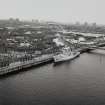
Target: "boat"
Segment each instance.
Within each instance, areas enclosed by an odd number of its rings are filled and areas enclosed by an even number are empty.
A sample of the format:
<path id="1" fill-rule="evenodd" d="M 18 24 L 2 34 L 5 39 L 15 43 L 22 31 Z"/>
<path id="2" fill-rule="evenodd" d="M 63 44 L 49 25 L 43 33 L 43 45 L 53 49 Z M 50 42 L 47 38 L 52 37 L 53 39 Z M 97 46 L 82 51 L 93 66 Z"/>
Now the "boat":
<path id="1" fill-rule="evenodd" d="M 61 41 L 64 45 L 60 51 L 59 54 L 56 54 L 53 56 L 54 62 L 55 63 L 66 61 L 71 60 L 75 58 L 80 55 L 80 52 L 74 51 L 73 50 L 71 44 L 72 43 L 70 43 L 66 40 L 64 36 L 60 35 L 59 34 L 58 39 L 60 39 L 60 43 Z"/>
<path id="2" fill-rule="evenodd" d="M 65 51 L 65 49 L 62 50 L 63 52 L 57 55 L 53 56 L 54 62 L 55 63 L 66 61 L 71 60 L 79 56 L 80 54 L 80 52 L 76 52 L 69 50 L 68 51 L 68 47 Z"/>

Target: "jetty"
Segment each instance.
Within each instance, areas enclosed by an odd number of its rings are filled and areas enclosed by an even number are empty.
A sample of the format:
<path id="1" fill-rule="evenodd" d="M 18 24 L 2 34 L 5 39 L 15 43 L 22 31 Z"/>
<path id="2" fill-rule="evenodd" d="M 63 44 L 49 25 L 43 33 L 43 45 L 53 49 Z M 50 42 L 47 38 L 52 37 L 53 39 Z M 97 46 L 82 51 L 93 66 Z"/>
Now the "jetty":
<path id="1" fill-rule="evenodd" d="M 25 70 L 25 69 L 37 66 L 41 64 L 49 62 L 53 60 L 53 55 L 45 55 L 47 56 L 43 56 L 35 58 L 34 59 L 22 62 L 11 64 L 9 66 L 0 68 L 0 76 L 11 73 L 15 72 L 19 72 Z"/>

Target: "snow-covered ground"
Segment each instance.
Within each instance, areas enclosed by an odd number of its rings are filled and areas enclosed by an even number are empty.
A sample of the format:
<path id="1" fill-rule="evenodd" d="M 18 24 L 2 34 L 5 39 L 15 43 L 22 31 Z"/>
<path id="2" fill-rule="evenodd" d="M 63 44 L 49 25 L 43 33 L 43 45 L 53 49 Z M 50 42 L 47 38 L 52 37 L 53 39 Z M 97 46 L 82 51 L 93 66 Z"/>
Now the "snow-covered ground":
<path id="1" fill-rule="evenodd" d="M 61 39 L 57 38 L 52 40 L 54 41 L 52 42 L 55 42 L 57 46 L 63 46 L 65 44 L 61 41 L 59 40 Z"/>
<path id="2" fill-rule="evenodd" d="M 12 62 L 14 63 L 10 63 L 9 66 L 13 66 L 20 65 L 22 63 L 20 62 Z"/>

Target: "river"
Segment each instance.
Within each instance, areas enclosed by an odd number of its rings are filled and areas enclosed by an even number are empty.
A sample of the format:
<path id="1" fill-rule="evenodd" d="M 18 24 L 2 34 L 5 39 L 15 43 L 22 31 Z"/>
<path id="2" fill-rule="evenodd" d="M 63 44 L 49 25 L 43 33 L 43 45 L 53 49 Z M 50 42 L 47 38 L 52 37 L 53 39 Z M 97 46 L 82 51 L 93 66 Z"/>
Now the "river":
<path id="1" fill-rule="evenodd" d="M 5 77 L 0 79 L 0 105 L 105 105 L 105 52 L 103 51 L 95 50 L 95 51 L 88 53 L 81 54 L 79 57 L 71 61 L 65 62 L 61 64 L 55 65 L 52 63 L 47 64 L 40 67 L 33 68 L 28 71 L 23 72 Z"/>

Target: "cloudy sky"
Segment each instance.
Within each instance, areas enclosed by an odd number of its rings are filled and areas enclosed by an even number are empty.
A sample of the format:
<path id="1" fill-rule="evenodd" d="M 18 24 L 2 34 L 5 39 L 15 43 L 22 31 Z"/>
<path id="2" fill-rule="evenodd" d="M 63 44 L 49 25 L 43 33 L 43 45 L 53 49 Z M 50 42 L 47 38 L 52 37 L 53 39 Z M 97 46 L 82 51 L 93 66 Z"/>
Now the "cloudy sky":
<path id="1" fill-rule="evenodd" d="M 75 21 L 86 22 L 84 21 L 91 22 L 89 23 L 95 22 L 99 24 L 105 24 L 105 12 L 104 14 L 105 6 L 105 0 L 0 0 L 0 19 L 14 17 L 14 18 L 29 19 L 33 19 L 50 20 L 62 22 L 77 22 Z"/>

